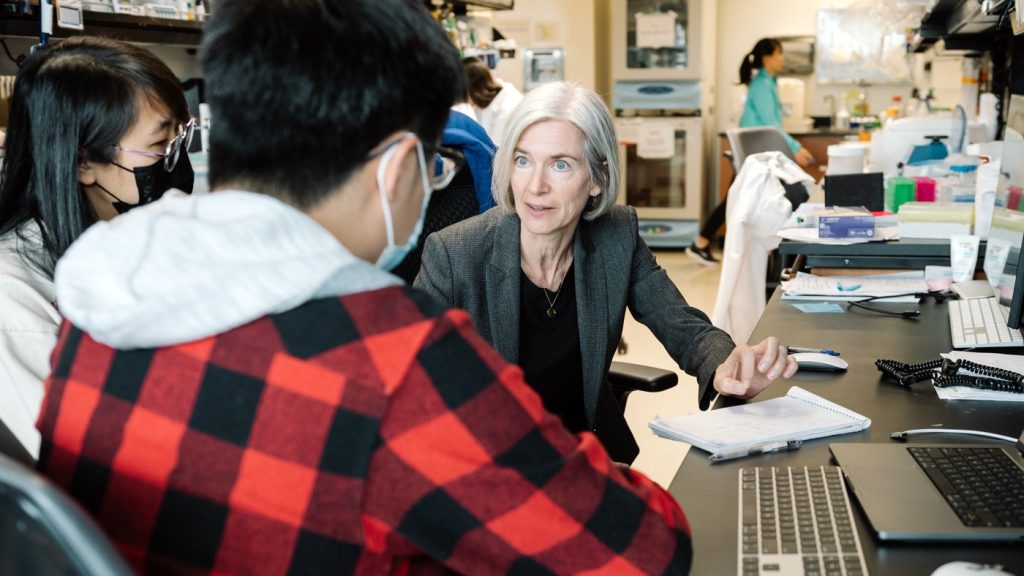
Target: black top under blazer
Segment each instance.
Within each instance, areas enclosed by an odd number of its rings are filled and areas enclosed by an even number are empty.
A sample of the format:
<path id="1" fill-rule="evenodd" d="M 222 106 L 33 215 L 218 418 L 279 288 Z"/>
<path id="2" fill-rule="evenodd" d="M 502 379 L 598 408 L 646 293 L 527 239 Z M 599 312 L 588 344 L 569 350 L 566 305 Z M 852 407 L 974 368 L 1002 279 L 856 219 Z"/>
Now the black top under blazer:
<path id="1" fill-rule="evenodd" d="M 607 391 L 606 376 L 620 340 L 627 306 L 636 320 L 648 327 L 682 369 L 699 381 L 699 406 L 706 409 L 714 395 L 713 380 L 714 372 L 736 346 L 727 333 L 714 327 L 704 313 L 688 304 L 639 236 L 635 209 L 617 205 L 593 221 L 581 220 L 573 244 L 575 281 L 581 355 L 583 359 L 584 401 L 587 420 L 614 460 L 631 463 L 639 451 L 613 394 Z M 429 293 L 445 306 L 468 310 L 480 334 L 509 362 L 516 363 L 519 357 L 520 283 L 520 219 L 516 213 L 505 213 L 498 207 L 433 233 L 425 241 L 421 269 L 413 284 Z"/>

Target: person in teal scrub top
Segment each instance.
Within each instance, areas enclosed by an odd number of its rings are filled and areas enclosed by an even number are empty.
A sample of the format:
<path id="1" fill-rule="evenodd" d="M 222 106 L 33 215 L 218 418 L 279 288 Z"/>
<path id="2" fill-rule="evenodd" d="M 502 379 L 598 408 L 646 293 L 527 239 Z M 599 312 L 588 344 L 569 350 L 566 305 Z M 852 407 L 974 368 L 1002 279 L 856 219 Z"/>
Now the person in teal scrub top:
<path id="1" fill-rule="evenodd" d="M 743 113 L 738 124 L 742 128 L 764 126 L 774 126 L 783 130 L 781 106 L 777 86 L 777 76 L 784 66 L 784 57 L 780 41 L 770 38 L 763 38 L 756 43 L 752 51 L 744 59 L 740 68 L 740 83 L 749 86 Z M 812 155 L 792 137 L 783 131 L 784 137 L 799 164 L 806 167 L 813 159 Z"/>
<path id="2" fill-rule="evenodd" d="M 781 43 L 774 38 L 762 38 L 755 45 L 751 52 L 743 58 L 740 68 L 740 83 L 748 86 L 747 97 L 739 124 L 741 128 L 764 126 L 775 126 L 781 131 L 798 164 L 802 166 L 809 166 L 815 158 L 791 136 L 783 131 L 782 113 L 777 84 L 777 75 L 783 67 L 784 59 Z M 710 250 L 710 242 L 714 239 L 726 216 L 726 200 L 723 200 L 712 212 L 694 243 L 687 250 L 687 254 L 692 258 L 706 264 L 718 263 Z"/>

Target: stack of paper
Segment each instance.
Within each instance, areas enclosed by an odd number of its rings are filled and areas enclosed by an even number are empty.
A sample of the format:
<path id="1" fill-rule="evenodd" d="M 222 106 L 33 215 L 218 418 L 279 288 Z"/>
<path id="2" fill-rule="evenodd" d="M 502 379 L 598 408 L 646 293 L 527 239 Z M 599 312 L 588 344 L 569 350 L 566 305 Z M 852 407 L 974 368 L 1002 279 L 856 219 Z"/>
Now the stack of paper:
<path id="1" fill-rule="evenodd" d="M 781 286 L 784 292 L 782 299 L 845 300 L 859 300 L 876 296 L 880 302 L 912 302 L 918 300 L 913 294 L 928 292 L 928 287 L 923 271 L 888 275 L 872 276 L 819 276 L 800 272 L 794 279 L 782 282 Z"/>
<path id="2" fill-rule="evenodd" d="M 784 397 L 691 414 L 676 418 L 664 419 L 657 417 L 649 423 L 650 430 L 662 437 L 687 442 L 714 455 L 742 448 L 753 448 L 774 441 L 793 442 L 863 430 L 870 426 L 872 420 L 794 385 Z"/>

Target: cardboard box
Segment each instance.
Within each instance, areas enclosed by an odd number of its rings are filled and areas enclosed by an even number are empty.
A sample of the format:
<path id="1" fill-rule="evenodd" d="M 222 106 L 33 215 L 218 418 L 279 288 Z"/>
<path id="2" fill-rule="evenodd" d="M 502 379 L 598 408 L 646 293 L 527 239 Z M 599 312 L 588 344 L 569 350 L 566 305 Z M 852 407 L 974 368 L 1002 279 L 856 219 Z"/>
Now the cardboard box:
<path id="1" fill-rule="evenodd" d="M 818 222 L 818 233 L 820 238 L 870 238 L 874 236 L 875 224 L 875 217 L 865 207 L 831 207 L 816 211 Z"/>

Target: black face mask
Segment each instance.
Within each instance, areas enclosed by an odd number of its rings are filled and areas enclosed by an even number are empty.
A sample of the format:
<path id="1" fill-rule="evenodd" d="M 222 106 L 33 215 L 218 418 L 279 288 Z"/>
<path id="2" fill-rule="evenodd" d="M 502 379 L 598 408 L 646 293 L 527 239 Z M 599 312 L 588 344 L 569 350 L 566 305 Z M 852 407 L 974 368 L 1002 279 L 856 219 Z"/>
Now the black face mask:
<path id="1" fill-rule="evenodd" d="M 172 188 L 176 188 L 191 194 L 194 183 L 194 172 L 190 162 L 188 154 L 185 150 L 181 150 L 180 155 L 173 170 L 169 173 L 164 167 L 164 161 L 160 160 L 150 165 L 130 169 L 115 163 L 121 169 L 133 172 L 139 195 L 139 200 L 137 204 L 129 204 L 122 201 L 116 196 L 97 183 L 98 187 L 114 199 L 113 206 L 118 213 L 122 214 L 136 207 L 151 203 L 161 198 L 166 191 Z"/>

